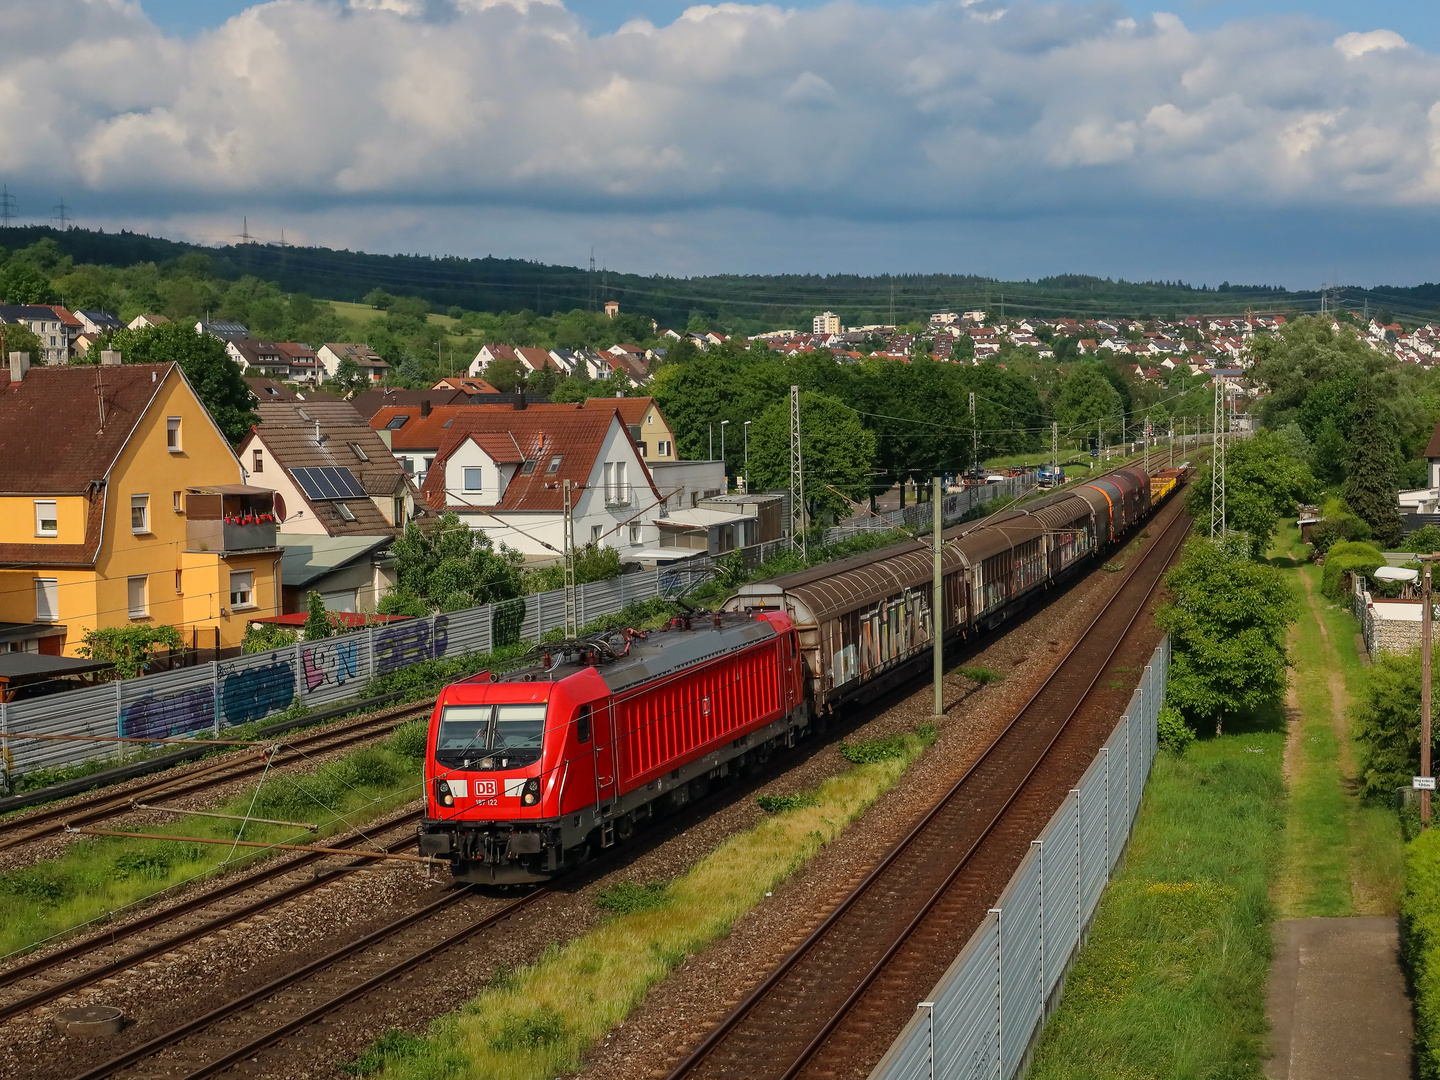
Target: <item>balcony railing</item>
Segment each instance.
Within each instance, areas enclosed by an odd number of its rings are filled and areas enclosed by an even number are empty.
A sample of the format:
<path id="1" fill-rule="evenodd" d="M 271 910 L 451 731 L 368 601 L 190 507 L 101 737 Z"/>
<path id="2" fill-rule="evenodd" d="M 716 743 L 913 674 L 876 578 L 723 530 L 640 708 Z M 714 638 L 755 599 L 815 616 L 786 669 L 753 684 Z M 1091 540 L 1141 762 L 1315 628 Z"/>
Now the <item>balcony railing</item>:
<path id="1" fill-rule="evenodd" d="M 189 520 L 187 524 L 187 549 L 194 551 L 230 552 L 276 548 L 277 544 L 278 523 L 264 523 L 233 524 L 218 520 Z"/>
<path id="2" fill-rule="evenodd" d="M 610 484 L 604 486 L 604 498 L 606 507 L 626 507 L 631 505 L 633 498 L 631 484 Z"/>

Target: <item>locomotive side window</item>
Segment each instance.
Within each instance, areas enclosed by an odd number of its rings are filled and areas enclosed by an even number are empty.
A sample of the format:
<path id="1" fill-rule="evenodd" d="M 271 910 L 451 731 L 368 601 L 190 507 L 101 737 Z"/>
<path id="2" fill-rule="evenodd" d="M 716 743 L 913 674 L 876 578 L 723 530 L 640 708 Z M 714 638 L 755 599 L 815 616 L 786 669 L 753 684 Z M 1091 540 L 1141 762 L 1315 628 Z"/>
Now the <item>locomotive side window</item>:
<path id="1" fill-rule="evenodd" d="M 790 655 L 793 659 L 797 654 L 797 634 L 793 631 L 789 635 Z"/>
<path id="2" fill-rule="evenodd" d="M 576 723 L 577 741 L 582 744 L 590 742 L 591 736 L 591 709 L 590 705 L 583 705 L 579 710 Z"/>

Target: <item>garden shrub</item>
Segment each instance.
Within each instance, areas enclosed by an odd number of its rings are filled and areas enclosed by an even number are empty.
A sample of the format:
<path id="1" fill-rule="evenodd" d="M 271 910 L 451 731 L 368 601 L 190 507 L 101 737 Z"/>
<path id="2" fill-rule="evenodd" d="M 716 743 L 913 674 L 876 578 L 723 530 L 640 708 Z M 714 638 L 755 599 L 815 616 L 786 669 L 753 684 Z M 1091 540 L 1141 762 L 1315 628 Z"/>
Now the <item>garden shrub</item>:
<path id="1" fill-rule="evenodd" d="M 1415 1013 L 1414 1053 L 1418 1073 L 1422 1080 L 1440 1080 L 1440 832 L 1432 830 L 1421 834 L 1407 846 L 1406 883 L 1401 905 L 1401 950 L 1412 979 Z"/>
<path id="2" fill-rule="evenodd" d="M 1345 574 L 1350 573 L 1363 574 L 1367 577 L 1386 562 L 1381 552 L 1373 545 L 1356 541 L 1341 541 L 1333 545 L 1327 554 L 1323 570 L 1322 593 L 1332 600 L 1343 600 L 1345 596 Z"/>

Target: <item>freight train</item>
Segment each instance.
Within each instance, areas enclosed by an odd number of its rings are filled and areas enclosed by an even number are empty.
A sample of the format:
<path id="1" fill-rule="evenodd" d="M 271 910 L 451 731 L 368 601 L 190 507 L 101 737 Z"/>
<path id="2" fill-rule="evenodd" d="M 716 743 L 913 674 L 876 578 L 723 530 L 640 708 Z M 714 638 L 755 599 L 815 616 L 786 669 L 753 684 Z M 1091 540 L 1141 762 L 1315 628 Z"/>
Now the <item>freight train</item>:
<path id="1" fill-rule="evenodd" d="M 823 723 L 837 708 L 883 694 L 929 666 L 937 622 L 947 642 L 979 635 L 1010 619 L 1047 589 L 1086 569 L 1131 533 L 1183 479 L 1183 469 L 1150 476 L 1137 468 L 1123 468 L 1016 508 L 944 531 L 942 549 L 942 608 L 933 612 L 933 545 L 921 539 L 743 587 L 718 612 L 678 616 L 664 630 L 603 635 L 544 645 L 530 666 L 503 674 L 486 672 L 444 688 L 431 715 L 425 770 L 426 809 L 419 827 L 420 852 L 449 859 L 453 875 L 461 881 L 505 884 L 544 880 L 631 836 L 637 824 L 682 807 L 720 778 L 756 766 Z"/>

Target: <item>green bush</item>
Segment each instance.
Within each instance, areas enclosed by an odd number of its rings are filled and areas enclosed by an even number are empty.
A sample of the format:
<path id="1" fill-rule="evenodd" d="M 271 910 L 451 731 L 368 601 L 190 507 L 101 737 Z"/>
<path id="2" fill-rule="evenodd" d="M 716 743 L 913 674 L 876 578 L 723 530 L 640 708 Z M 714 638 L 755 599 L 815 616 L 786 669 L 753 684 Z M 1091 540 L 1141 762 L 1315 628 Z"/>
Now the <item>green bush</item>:
<path id="1" fill-rule="evenodd" d="M 887 737 L 877 738 L 854 743 L 841 743 L 838 748 L 841 755 L 853 764 L 867 764 L 884 760 L 903 757 L 905 750 L 905 735 L 895 735 Z"/>
<path id="2" fill-rule="evenodd" d="M 1404 893 L 1401 905 L 1401 948 L 1414 987 L 1415 1019 L 1414 1049 L 1418 1073 L 1422 1080 L 1437 1080 L 1440 1076 L 1440 831 L 1432 830 L 1421 834 L 1408 845 Z"/>
<path id="3" fill-rule="evenodd" d="M 818 805 L 818 797 L 812 792 L 800 792 L 788 795 L 758 795 L 755 800 L 761 809 L 769 813 L 781 813 L 792 810 Z"/>
<path id="4" fill-rule="evenodd" d="M 1178 710 L 1168 707 L 1161 710 L 1157 717 L 1158 740 L 1159 744 L 1177 755 L 1183 755 L 1188 747 L 1196 740 L 1197 734 L 1186 722 Z"/>
<path id="5" fill-rule="evenodd" d="M 1399 546 L 1399 550 L 1421 554 L 1427 554 L 1440 551 L 1440 527 L 1433 525 L 1427 525 L 1410 533 Z"/>
<path id="6" fill-rule="evenodd" d="M 398 726 L 391 735 L 388 741 L 389 748 L 398 755 L 408 759 L 418 761 L 424 757 L 426 748 L 428 732 L 428 719 L 418 719 Z"/>
<path id="7" fill-rule="evenodd" d="M 337 1063 L 336 1069 L 351 1076 L 364 1076 L 381 1071 L 386 1065 L 415 1057 L 426 1048 L 424 1040 L 397 1028 L 389 1028 L 357 1057 L 354 1061 Z"/>
<path id="8" fill-rule="evenodd" d="M 669 900 L 669 884 L 658 880 L 644 883 L 622 882 L 600 891 L 596 898 L 597 907 L 616 914 L 655 910 L 664 906 Z"/>
<path id="9" fill-rule="evenodd" d="M 996 669 L 982 666 L 961 667 L 958 672 L 965 678 L 982 686 L 995 682 L 1003 681 L 1005 675 Z"/>
<path id="10" fill-rule="evenodd" d="M 1386 563 L 1382 553 L 1372 545 L 1355 541 L 1343 541 L 1334 544 L 1327 553 L 1323 569 L 1322 592 L 1328 598 L 1339 601 L 1345 598 L 1344 582 L 1346 573 L 1356 573 L 1368 576 Z"/>

